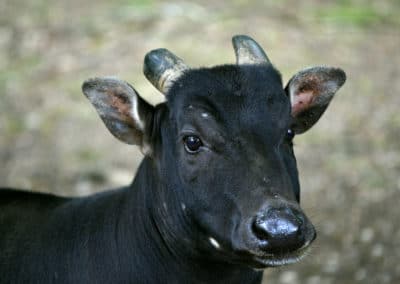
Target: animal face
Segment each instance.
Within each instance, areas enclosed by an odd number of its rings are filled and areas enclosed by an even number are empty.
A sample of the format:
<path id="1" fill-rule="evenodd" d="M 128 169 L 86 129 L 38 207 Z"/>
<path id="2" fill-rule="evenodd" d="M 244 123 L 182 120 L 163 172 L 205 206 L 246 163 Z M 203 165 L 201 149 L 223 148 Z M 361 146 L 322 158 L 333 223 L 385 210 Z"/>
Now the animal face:
<path id="1" fill-rule="evenodd" d="M 317 67 L 305 69 L 294 76 L 284 89 L 279 72 L 274 68 L 261 48 L 254 40 L 245 36 L 236 36 L 233 40 L 237 61 L 237 65 L 226 65 L 209 68 L 190 69 L 177 57 L 165 49 L 154 50 L 146 56 L 144 72 L 147 77 L 167 98 L 166 102 L 154 107 L 146 103 L 129 84 L 115 79 L 101 78 L 89 80 L 83 86 L 83 91 L 94 105 L 110 131 L 118 138 L 127 143 L 140 145 L 144 153 L 152 162 L 159 184 L 159 189 L 153 198 L 157 215 L 162 228 L 170 228 L 162 233 L 167 241 L 176 240 L 180 237 L 195 240 L 194 250 L 200 255 L 211 252 L 216 259 L 243 264 L 256 268 L 281 265 L 297 261 L 315 238 L 316 234 L 313 226 L 299 206 L 300 189 L 292 141 L 294 135 L 307 131 L 322 115 L 335 93 L 344 82 L 345 76 L 343 70 L 327 67 Z"/>

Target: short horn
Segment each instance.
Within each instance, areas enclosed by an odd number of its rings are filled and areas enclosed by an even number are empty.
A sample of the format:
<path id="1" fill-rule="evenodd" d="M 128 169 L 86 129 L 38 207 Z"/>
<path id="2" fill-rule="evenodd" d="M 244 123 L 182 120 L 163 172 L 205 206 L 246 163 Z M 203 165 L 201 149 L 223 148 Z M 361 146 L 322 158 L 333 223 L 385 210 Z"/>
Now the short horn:
<path id="1" fill-rule="evenodd" d="M 143 70 L 145 76 L 158 90 L 164 94 L 166 94 L 174 81 L 181 76 L 184 71 L 189 68 L 184 64 L 183 60 L 176 56 L 166 49 L 155 49 L 146 54 L 144 61 L 144 65 Z"/>
<path id="2" fill-rule="evenodd" d="M 235 52 L 237 63 L 238 64 L 271 64 L 267 56 L 259 44 L 254 40 L 248 36 L 244 35 L 237 35 L 232 38 L 232 42 Z"/>

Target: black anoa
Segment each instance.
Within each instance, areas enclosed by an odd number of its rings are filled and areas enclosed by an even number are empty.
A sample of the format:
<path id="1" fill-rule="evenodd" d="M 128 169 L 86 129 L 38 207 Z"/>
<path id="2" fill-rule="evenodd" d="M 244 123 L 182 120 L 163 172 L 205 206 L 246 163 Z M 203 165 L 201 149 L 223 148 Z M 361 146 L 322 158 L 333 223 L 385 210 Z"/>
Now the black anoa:
<path id="1" fill-rule="evenodd" d="M 300 71 L 283 87 L 281 76 L 258 44 L 248 36 L 235 36 L 232 40 L 238 63 L 209 68 L 191 69 L 180 59 L 164 48 L 147 53 L 144 64 L 144 73 L 151 83 L 166 96 L 166 101 L 156 106 L 150 105 L 139 96 L 135 89 L 126 82 L 113 78 L 97 78 L 86 81 L 81 89 L 94 106 L 110 132 L 123 142 L 140 146 L 145 156 L 132 183 L 126 187 L 81 198 L 64 198 L 51 195 L 4 189 L 0 190 L 0 283 L 262 283 L 262 269 L 296 262 L 303 256 L 316 236 L 314 227 L 299 206 L 300 190 L 292 139 L 312 127 L 324 112 L 336 92 L 345 83 L 345 74 L 341 69 L 329 67 L 313 67 Z"/>

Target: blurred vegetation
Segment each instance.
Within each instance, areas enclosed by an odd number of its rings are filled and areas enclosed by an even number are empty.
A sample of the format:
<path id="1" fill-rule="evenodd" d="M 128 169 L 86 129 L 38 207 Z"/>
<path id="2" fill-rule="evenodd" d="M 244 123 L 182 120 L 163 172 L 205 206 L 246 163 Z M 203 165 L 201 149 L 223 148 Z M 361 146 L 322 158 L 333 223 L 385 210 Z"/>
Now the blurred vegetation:
<path id="1" fill-rule="evenodd" d="M 235 62 L 229 38 L 238 33 L 249 34 L 262 44 L 286 81 L 296 72 L 305 66 L 321 64 L 339 66 L 347 72 L 348 80 L 318 125 L 305 135 L 296 138 L 295 144 L 302 184 L 302 204 L 317 225 L 319 237 L 312 254 L 299 264 L 276 270 L 267 270 L 269 283 L 400 283 L 400 234 L 398 202 L 400 198 L 400 95 L 400 51 L 400 0 L 282 1 L 159 1 L 134 0 L 98 1 L 2 0 L 0 4 L 0 180 L 2 186 L 11 186 L 68 195 L 83 195 L 128 183 L 141 159 L 138 149 L 118 143 L 108 132 L 80 91 L 82 80 L 98 75 L 116 75 L 131 82 L 148 101 L 155 104 L 164 99 L 145 79 L 141 72 L 143 57 L 148 50 L 160 47 L 169 48 L 193 66 L 206 66 Z"/>
<path id="2" fill-rule="evenodd" d="M 372 27 L 378 25 L 399 25 L 400 20 L 397 13 L 399 11 L 395 9 L 389 4 L 399 5 L 399 1 L 392 1 L 392 3 L 385 3 L 374 1 L 364 1 L 342 0 L 340 1 L 333 1 L 328 5 L 316 9 L 315 12 L 317 17 L 322 22 L 328 22 L 344 26 L 349 25 L 353 25 L 365 27 Z"/>

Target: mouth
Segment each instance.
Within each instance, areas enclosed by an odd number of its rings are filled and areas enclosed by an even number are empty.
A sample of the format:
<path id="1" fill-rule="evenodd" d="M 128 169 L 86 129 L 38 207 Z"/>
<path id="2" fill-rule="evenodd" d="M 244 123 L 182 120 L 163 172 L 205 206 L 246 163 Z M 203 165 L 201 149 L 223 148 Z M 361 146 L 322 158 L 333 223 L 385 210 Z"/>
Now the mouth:
<path id="1" fill-rule="evenodd" d="M 303 247 L 299 249 L 294 252 L 286 253 L 280 253 L 270 254 L 266 253 L 258 252 L 253 253 L 253 257 L 252 258 L 253 262 L 252 266 L 256 269 L 263 269 L 269 267 L 276 267 L 293 264 L 299 261 L 307 255 L 311 249 L 310 246 L 311 241 L 306 243 Z"/>
<path id="2" fill-rule="evenodd" d="M 256 267 L 257 268 L 261 268 L 261 269 L 269 267 L 275 267 L 293 264 L 301 260 L 307 254 L 301 253 L 303 254 L 283 255 L 279 255 L 263 257 L 259 256 L 254 256 L 253 260 L 255 261 Z"/>

